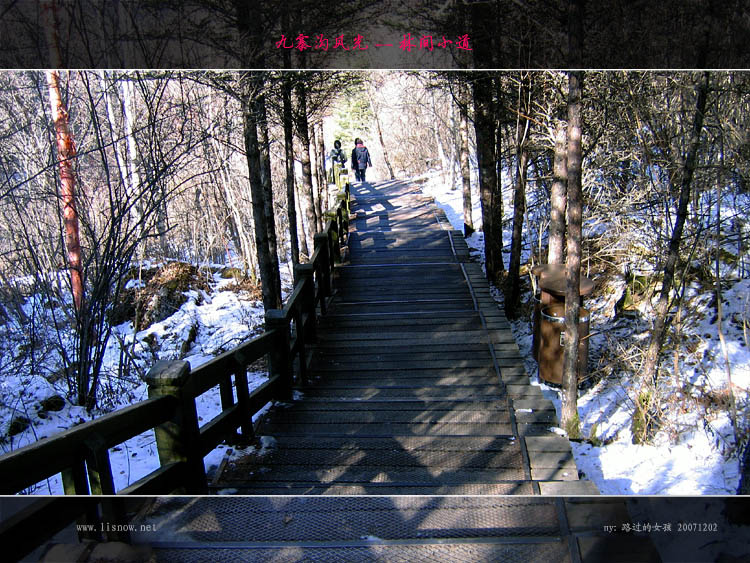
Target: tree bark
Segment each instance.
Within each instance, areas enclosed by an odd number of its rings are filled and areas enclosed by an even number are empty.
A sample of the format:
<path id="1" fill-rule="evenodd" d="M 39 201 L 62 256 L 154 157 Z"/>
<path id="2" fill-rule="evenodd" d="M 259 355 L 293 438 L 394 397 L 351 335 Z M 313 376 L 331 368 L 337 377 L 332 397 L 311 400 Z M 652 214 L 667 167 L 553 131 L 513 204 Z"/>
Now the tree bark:
<path id="1" fill-rule="evenodd" d="M 495 145 L 495 130 L 492 103 L 493 79 L 484 72 L 476 76 L 473 85 L 474 107 L 474 121 L 479 169 L 479 183 L 483 225 L 487 278 L 492 281 L 496 280 L 502 270 L 502 253 L 502 224 L 494 225 L 494 219 L 496 215 L 495 208 L 499 203 L 501 208 L 501 198 L 497 198 L 498 186 Z"/>
<path id="2" fill-rule="evenodd" d="M 565 311 L 565 335 L 563 356 L 561 424 L 570 437 L 578 437 L 580 433 L 580 422 L 577 409 L 579 330 L 580 276 L 582 225 L 582 112 L 581 103 L 584 74 L 579 71 L 569 72 L 568 110 L 567 189 L 567 245 Z M 569 52 L 569 63 L 571 68 L 580 68 L 582 59 L 583 39 L 584 0 L 570 0 L 568 14 Z"/>
<path id="3" fill-rule="evenodd" d="M 373 94 L 371 93 L 368 84 L 367 93 L 368 99 L 375 121 L 378 138 L 383 154 L 383 158 L 389 173 L 390 180 L 394 180 L 395 176 L 388 154 L 383 137 L 381 125 Z"/>
<path id="4" fill-rule="evenodd" d="M 580 337 L 578 328 L 580 313 L 579 308 L 582 229 L 582 138 L 581 101 L 583 81 L 583 72 L 576 71 L 569 73 L 568 133 L 568 143 L 567 232 L 566 292 L 565 297 L 565 328 L 562 385 L 563 391 L 561 414 L 561 423 L 571 437 L 578 437 L 580 425 L 577 412 L 578 354 Z"/>
<path id="5" fill-rule="evenodd" d="M 697 155 L 699 149 L 709 84 L 709 73 L 704 71 L 702 80 L 696 87 L 696 107 L 688 144 L 688 151 L 681 170 L 681 183 L 676 217 L 669 243 L 668 252 L 663 267 L 663 278 L 661 290 L 655 309 L 655 317 L 648 348 L 641 373 L 641 383 L 655 382 L 657 377 L 660 352 L 662 348 L 668 326 L 668 315 L 671 301 L 670 295 L 674 282 L 683 230 L 687 215 L 693 176 L 696 167 Z"/>
<path id="6" fill-rule="evenodd" d="M 275 274 L 271 257 L 268 235 L 269 230 L 267 224 L 265 204 L 265 194 L 261 171 L 262 167 L 258 135 L 258 117 L 255 106 L 255 97 L 259 95 L 262 81 L 255 73 L 247 73 L 242 78 L 242 106 L 244 139 L 251 191 L 255 235 L 264 307 L 266 311 L 281 307 L 281 300 L 275 289 Z"/>
<path id="7" fill-rule="evenodd" d="M 473 222 L 472 211 L 472 201 L 469 156 L 468 121 L 468 113 L 469 95 L 465 86 L 461 84 L 461 101 L 459 106 L 460 120 L 459 124 L 460 136 L 460 159 L 463 193 L 464 233 L 466 237 L 471 236 L 475 231 Z"/>
<path id="8" fill-rule="evenodd" d="M 68 124 L 68 114 L 61 97 L 59 85 L 59 73 L 55 69 L 46 72 L 52 116 L 54 127 L 59 161 L 58 165 L 61 185 L 61 197 L 67 259 L 70 272 L 72 296 L 76 312 L 80 312 L 84 297 L 84 290 L 79 223 L 76 193 L 76 181 L 73 163 L 76 157 L 75 145 Z"/>
<path id="9" fill-rule="evenodd" d="M 328 182 L 325 166 L 325 150 L 324 137 L 323 122 L 319 121 L 317 125 L 316 146 L 316 152 L 318 156 L 320 175 L 321 180 L 320 184 L 321 188 L 319 195 L 321 203 L 320 207 L 321 217 L 329 210 L 329 205 Z M 323 229 L 326 221 L 322 220 Z"/>
<path id="10" fill-rule="evenodd" d="M 528 117 L 530 110 L 530 102 L 529 98 L 531 90 L 530 79 L 530 73 L 522 71 L 520 78 L 518 108 L 519 113 L 516 123 L 516 184 L 514 192 L 514 209 L 509 270 L 509 289 L 506 295 L 505 306 L 506 314 L 510 319 L 515 318 L 520 294 L 520 269 L 523 228 L 525 212 L 528 157 L 527 142 L 530 124 Z"/>
<path id="11" fill-rule="evenodd" d="M 300 154 L 300 158 L 302 166 L 302 185 L 301 187 L 306 204 L 305 207 L 305 212 L 307 219 L 307 227 L 310 232 L 305 234 L 311 239 L 315 232 L 318 221 L 315 206 L 312 178 L 312 173 L 310 151 L 310 137 L 308 123 L 306 103 L 306 87 L 300 79 L 295 86 L 296 102 L 296 117 L 297 131 L 301 147 Z"/>
<path id="12" fill-rule="evenodd" d="M 298 232 L 302 233 L 302 235 L 299 239 L 300 251 L 308 260 L 310 255 L 309 248 L 307 242 L 307 238 L 305 235 L 305 228 L 303 204 L 302 205 L 303 198 L 300 192 L 301 186 L 297 183 L 296 186 L 296 196 L 295 200 L 297 205 L 297 211 L 296 216 L 298 220 Z"/>
<path id="13" fill-rule="evenodd" d="M 286 76 L 282 87 L 284 140 L 285 158 L 286 186 L 288 225 L 289 230 L 291 259 L 293 265 L 299 264 L 299 243 L 297 225 L 294 161 L 293 134 L 293 127 L 291 97 L 291 86 Z"/>
<path id="14" fill-rule="evenodd" d="M 317 134 L 315 124 L 311 123 L 309 128 L 310 138 L 310 154 L 312 177 L 311 175 L 313 200 L 315 208 L 316 221 L 314 233 L 322 231 L 322 212 L 320 196 L 322 189 L 320 175 L 320 171 L 317 150 Z"/>
<path id="15" fill-rule="evenodd" d="M 553 167 L 553 180 L 550 199 L 551 213 L 549 233 L 548 264 L 564 264 L 565 228 L 567 173 L 567 158 L 566 151 L 567 137 L 565 127 L 562 121 L 558 121 L 555 132 L 555 143 Z"/>
<path id="16" fill-rule="evenodd" d="M 270 146 L 265 101 L 264 96 L 258 95 L 254 104 L 260 131 L 260 144 L 261 178 L 263 193 L 264 210 L 268 240 L 269 257 L 271 270 L 269 274 L 276 300 L 281 303 L 281 291 L 280 270 L 278 256 L 278 246 L 276 232 L 270 154 Z"/>

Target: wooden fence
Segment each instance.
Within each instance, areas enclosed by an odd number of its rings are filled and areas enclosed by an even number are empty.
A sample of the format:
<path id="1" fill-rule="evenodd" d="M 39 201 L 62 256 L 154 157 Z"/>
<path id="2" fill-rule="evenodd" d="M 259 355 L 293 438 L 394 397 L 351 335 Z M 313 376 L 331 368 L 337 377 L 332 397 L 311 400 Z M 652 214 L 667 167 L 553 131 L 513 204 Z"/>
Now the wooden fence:
<path id="1" fill-rule="evenodd" d="M 266 332 L 192 370 L 186 361 L 160 361 L 150 369 L 145 378 L 148 385 L 148 399 L 39 441 L 0 457 L 0 495 L 17 494 L 54 475 L 62 474 L 65 495 L 127 495 L 204 494 L 208 490 L 203 457 L 226 440 L 249 442 L 253 437 L 253 416 L 270 401 L 291 399 L 294 386 L 307 384 L 311 343 L 316 339 L 317 313 L 325 314 L 332 291 L 332 275 L 335 264 L 341 257 L 341 246 L 348 233 L 349 207 L 349 185 L 330 214 L 325 229 L 314 236 L 314 252 L 308 263 L 294 266 L 295 286 L 283 309 L 266 311 Z M 115 490 L 108 449 L 151 429 L 155 431 L 160 467 L 123 490 Z M 68 521 L 84 513 L 86 521 L 122 522 L 123 503 L 102 496 L 96 503 L 66 503 L 73 515 L 62 516 L 63 506 L 58 506 L 56 516 Z M 0 545 L 18 543 L 19 525 L 27 526 L 36 518 L 43 527 L 49 528 L 50 509 L 49 501 L 38 503 L 39 508 L 0 524 Z M 216 417 L 201 426 L 197 417 L 196 398 L 219 386 L 222 410 Z M 265 356 L 268 360 L 269 379 L 254 390 L 249 391 L 247 377 L 248 366 Z M 108 539 L 122 539 L 122 534 L 107 535 Z"/>

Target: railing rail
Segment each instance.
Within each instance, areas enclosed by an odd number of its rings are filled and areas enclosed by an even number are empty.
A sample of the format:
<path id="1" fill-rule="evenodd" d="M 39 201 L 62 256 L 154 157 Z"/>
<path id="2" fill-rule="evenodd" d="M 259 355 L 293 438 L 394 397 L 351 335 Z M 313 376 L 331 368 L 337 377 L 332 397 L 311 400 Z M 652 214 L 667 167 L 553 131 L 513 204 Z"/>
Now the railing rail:
<path id="1" fill-rule="evenodd" d="M 309 346 L 315 341 L 318 310 L 325 315 L 332 292 L 332 274 L 348 231 L 349 207 L 348 183 L 323 231 L 314 236 L 315 250 L 309 263 L 297 265 L 294 270 L 295 286 L 283 309 L 267 311 L 264 333 L 192 370 L 186 361 L 160 361 L 151 368 L 145 378 L 149 389 L 148 399 L 0 456 L 0 494 L 15 494 L 57 474 L 62 474 L 65 495 L 148 495 L 173 493 L 202 494 L 208 490 L 203 457 L 224 441 L 249 442 L 254 436 L 252 417 L 271 400 L 290 400 L 295 386 L 308 383 Z M 109 456 L 109 449 L 151 428 L 155 431 L 160 467 L 123 490 L 116 491 Z M 215 418 L 200 426 L 196 410 L 196 398 L 218 385 L 223 409 Z M 269 379 L 251 392 L 248 388 L 247 371 L 252 362 L 268 357 Z M 115 522 L 122 503 L 109 502 L 102 497 L 99 515 L 93 513 L 87 503 L 88 520 L 106 517 Z M 16 518 L 12 524 L 0 523 L 0 544 L 17 543 Z"/>

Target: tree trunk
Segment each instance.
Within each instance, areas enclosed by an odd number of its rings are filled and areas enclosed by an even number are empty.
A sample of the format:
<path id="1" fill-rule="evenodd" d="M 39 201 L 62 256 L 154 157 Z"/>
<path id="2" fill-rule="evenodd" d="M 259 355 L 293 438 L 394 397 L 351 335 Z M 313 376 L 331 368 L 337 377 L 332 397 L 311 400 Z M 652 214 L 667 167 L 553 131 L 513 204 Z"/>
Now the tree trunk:
<path id="1" fill-rule="evenodd" d="M 566 271 L 565 316 L 565 336 L 563 356 L 561 424 L 570 437 L 578 437 L 580 433 L 580 422 L 577 409 L 579 329 L 580 277 L 582 222 L 582 131 L 581 102 L 584 76 L 582 72 L 569 72 L 568 112 L 567 187 L 567 248 Z M 571 68 L 581 68 L 583 41 L 584 0 L 570 0 L 568 15 L 568 48 L 569 64 Z"/>
<path id="2" fill-rule="evenodd" d="M 131 193 L 136 193 L 140 188 L 141 181 L 139 169 L 139 164 L 140 158 L 133 128 L 136 122 L 134 89 L 132 81 L 128 79 L 122 81 L 123 107 L 123 114 L 128 156 L 128 177 Z M 138 201 L 135 206 L 136 219 L 143 229 L 143 205 Z"/>
<path id="3" fill-rule="evenodd" d="M 320 185 L 322 188 L 319 195 L 321 203 L 320 209 L 321 211 L 321 216 L 329 210 L 329 205 L 328 182 L 325 166 L 325 149 L 323 123 L 321 120 L 317 125 L 318 131 L 316 137 L 316 152 L 318 156 L 320 175 L 321 180 Z M 325 226 L 325 221 L 322 221 L 324 229 Z"/>
<path id="4" fill-rule="evenodd" d="M 558 121 L 556 126 L 553 171 L 553 180 L 550 199 L 551 213 L 549 233 L 548 264 L 564 264 L 565 228 L 567 173 L 567 161 L 566 150 L 567 136 L 563 121 Z"/>
<path id="5" fill-rule="evenodd" d="M 449 182 L 450 190 L 455 191 L 457 188 L 456 182 L 457 178 L 456 170 L 457 166 L 457 155 L 460 150 L 458 146 L 460 142 L 460 131 L 458 136 L 456 133 L 459 129 L 456 106 L 455 102 L 451 98 L 450 103 L 451 112 L 450 121 L 450 135 L 449 137 L 450 141 L 449 145 L 450 151 L 448 159 L 450 164 L 450 176 Z"/>
<path id="6" fill-rule="evenodd" d="M 75 173 L 73 167 L 73 162 L 76 157 L 75 145 L 68 124 L 68 114 L 61 97 L 59 85 L 59 73 L 55 69 L 46 72 L 52 116 L 59 159 L 59 170 L 61 186 L 61 197 L 67 257 L 70 272 L 72 296 L 76 312 L 80 312 L 84 297 L 84 289 L 79 224 L 77 205 Z"/>
<path id="7" fill-rule="evenodd" d="M 265 100 L 261 94 L 256 99 L 254 104 L 260 130 L 260 146 L 261 178 L 264 195 L 263 199 L 267 233 L 268 239 L 269 257 L 271 268 L 270 272 L 274 294 L 279 303 L 281 303 L 281 291 L 280 270 L 278 256 L 278 248 L 276 232 L 270 156 L 270 148 Z"/>
<path id="8" fill-rule="evenodd" d="M 316 124 L 312 123 L 310 127 L 310 146 L 313 192 L 313 199 L 315 203 L 316 221 L 316 232 L 321 232 L 323 229 L 322 225 L 323 221 L 323 213 L 321 196 L 323 188 L 322 183 L 325 179 L 321 178 L 320 169 L 320 160 L 317 148 L 318 144 L 318 133 Z"/>
<path id="9" fill-rule="evenodd" d="M 266 218 L 265 199 L 265 191 L 263 186 L 261 157 L 258 136 L 258 116 L 255 110 L 255 97 L 259 95 L 262 85 L 262 81 L 255 72 L 242 76 L 242 106 L 244 139 L 251 191 L 255 235 L 264 306 L 265 310 L 280 308 L 281 301 L 275 287 L 276 274 L 273 268 L 268 237 L 269 231 Z"/>
<path id="10" fill-rule="evenodd" d="M 493 115 L 492 99 L 493 81 L 491 77 L 485 73 L 481 73 L 474 79 L 473 88 L 475 113 L 474 123 L 477 147 L 477 153 L 479 168 L 479 183 L 483 225 L 487 278 L 493 281 L 497 279 L 502 269 L 502 223 L 495 225 L 496 209 L 498 205 L 502 211 L 502 199 L 497 195 L 498 189 L 498 183 L 495 146 L 495 121 Z"/>
<path id="11" fill-rule="evenodd" d="M 307 226 L 309 233 L 305 234 L 311 239 L 315 232 L 316 227 L 318 223 L 318 219 L 315 208 L 310 150 L 310 137 L 308 123 L 306 103 L 306 89 L 304 84 L 300 79 L 296 85 L 295 89 L 296 99 L 296 115 L 297 131 L 301 147 L 300 154 L 300 158 L 302 165 L 302 187 L 301 187 L 306 204 L 305 209 L 307 220 Z"/>
<path id="12" fill-rule="evenodd" d="M 583 80 L 583 72 L 570 72 L 569 77 L 568 129 L 568 150 L 567 154 L 568 168 L 567 209 L 567 245 L 564 348 L 562 382 L 563 392 L 561 414 L 561 424 L 570 437 L 578 437 L 580 430 L 577 408 L 578 362 L 579 332 L 578 327 L 579 319 L 581 247 L 582 227 L 582 137 L 581 100 Z"/>
<path id="13" fill-rule="evenodd" d="M 301 188 L 299 184 L 296 184 L 297 196 L 295 199 L 297 204 L 297 211 L 296 215 L 298 220 L 298 232 L 303 233 L 299 240 L 300 247 L 300 251 L 308 260 L 310 256 L 309 248 L 307 242 L 307 238 L 305 235 L 305 228 L 303 206 L 302 202 L 303 198 L 299 192 Z"/>
<path id="14" fill-rule="evenodd" d="M 464 233 L 466 237 L 471 236 L 474 232 L 474 227 L 472 213 L 472 201 L 470 171 L 469 154 L 468 123 L 468 113 L 469 95 L 465 86 L 461 85 L 461 102 L 459 106 L 460 114 L 459 131 L 460 129 L 460 159 L 463 193 Z"/>
<path id="15" fill-rule="evenodd" d="M 530 122 L 527 117 L 530 111 L 530 102 L 529 98 L 531 90 L 530 79 L 530 73 L 521 73 L 520 79 L 518 107 L 519 113 L 516 123 L 516 184 L 514 192 L 514 207 L 513 224 L 509 270 L 509 289 L 506 295 L 505 308 L 508 318 L 515 318 L 520 294 L 520 268 L 522 244 L 523 226 L 525 211 L 528 158 L 527 141 L 529 133 Z"/>
<path id="16" fill-rule="evenodd" d="M 434 143 L 438 152 L 438 158 L 440 162 L 441 174 L 444 182 L 449 166 L 449 162 L 439 132 L 439 114 L 435 98 L 435 94 L 433 89 L 430 89 L 430 101 L 432 113 L 434 117 L 430 120 L 430 125 L 434 139 Z"/>
<path id="17" fill-rule="evenodd" d="M 374 117 L 379 141 L 383 155 L 383 159 L 388 170 L 390 180 L 394 180 L 395 176 L 393 170 L 386 147 L 384 142 L 378 109 L 376 106 L 373 93 L 370 90 L 369 83 L 366 92 L 371 110 Z"/>
<path id="18" fill-rule="evenodd" d="M 291 82 L 286 74 L 282 86 L 283 118 L 286 182 L 287 210 L 289 229 L 291 260 L 293 265 L 299 264 L 299 243 L 297 227 L 294 162 L 293 131 L 292 105 L 291 102 Z"/>
<path id="19" fill-rule="evenodd" d="M 702 81 L 696 86 L 696 108 L 688 145 L 688 151 L 682 167 L 681 176 L 681 184 L 676 217 L 669 243 L 667 256 L 664 262 L 662 286 L 655 309 L 655 319 L 648 348 L 641 373 L 641 385 L 656 381 L 658 370 L 659 358 L 668 326 L 668 316 L 670 305 L 670 295 L 674 282 L 683 230 L 687 215 L 693 176 L 696 167 L 697 153 L 699 148 L 709 85 L 709 73 L 704 71 Z"/>

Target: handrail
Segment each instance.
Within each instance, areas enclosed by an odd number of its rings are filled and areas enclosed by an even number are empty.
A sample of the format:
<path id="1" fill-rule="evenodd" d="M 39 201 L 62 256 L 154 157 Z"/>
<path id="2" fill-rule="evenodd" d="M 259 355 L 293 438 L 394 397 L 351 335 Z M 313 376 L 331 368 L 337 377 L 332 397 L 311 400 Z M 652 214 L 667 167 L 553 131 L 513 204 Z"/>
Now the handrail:
<path id="1" fill-rule="evenodd" d="M 208 490 L 202 457 L 226 440 L 247 442 L 253 438 L 252 417 L 271 400 L 290 400 L 294 385 L 305 385 L 308 381 L 308 346 L 315 340 L 318 311 L 325 315 L 332 292 L 332 274 L 348 231 L 349 207 L 349 188 L 348 183 L 323 232 L 314 235 L 315 249 L 309 263 L 294 266 L 295 286 L 282 309 L 266 311 L 266 331 L 247 342 L 216 357 L 192 371 L 186 361 L 158 361 L 145 376 L 149 393 L 148 399 L 0 456 L 0 494 L 16 494 L 53 475 L 62 473 L 65 494 L 88 495 L 107 495 L 168 494 L 175 491 L 200 495 Z M 161 467 L 121 491 L 115 490 L 108 449 L 150 429 L 154 428 Z M 223 412 L 201 426 L 198 422 L 195 399 L 217 385 L 220 389 Z M 265 356 L 269 357 L 269 380 L 250 392 L 247 381 L 247 367 Z M 121 505 L 105 498 L 100 499 L 102 516 L 114 518 Z M 12 528 L 0 521 L 0 544 L 14 533 Z M 295 359 L 299 368 L 295 376 Z M 97 517 L 89 511 L 89 519 Z"/>

